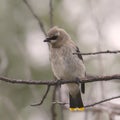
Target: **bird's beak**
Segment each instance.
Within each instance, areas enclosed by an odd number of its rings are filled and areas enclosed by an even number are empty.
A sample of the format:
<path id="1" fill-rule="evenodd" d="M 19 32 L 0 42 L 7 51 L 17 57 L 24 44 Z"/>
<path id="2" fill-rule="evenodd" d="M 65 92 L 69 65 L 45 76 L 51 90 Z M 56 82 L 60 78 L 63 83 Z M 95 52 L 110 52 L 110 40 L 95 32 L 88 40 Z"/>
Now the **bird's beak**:
<path id="1" fill-rule="evenodd" d="M 46 42 L 50 42 L 51 38 L 47 38 L 43 41 Z"/>

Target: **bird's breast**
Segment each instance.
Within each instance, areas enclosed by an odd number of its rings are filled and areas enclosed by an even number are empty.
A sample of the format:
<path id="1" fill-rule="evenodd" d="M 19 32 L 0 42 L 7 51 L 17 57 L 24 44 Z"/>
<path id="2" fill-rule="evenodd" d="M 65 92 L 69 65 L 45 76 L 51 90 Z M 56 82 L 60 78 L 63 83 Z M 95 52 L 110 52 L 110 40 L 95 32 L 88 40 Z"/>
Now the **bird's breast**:
<path id="1" fill-rule="evenodd" d="M 62 47 L 64 48 L 58 49 L 52 49 L 50 53 L 50 58 L 52 70 L 54 74 L 57 78 L 58 79 L 65 79 L 67 80 L 74 79 L 79 76 L 79 77 L 83 77 L 85 73 L 84 65 L 77 56 L 73 55 L 74 51 L 71 51 L 74 49 L 69 49 Z"/>
<path id="2" fill-rule="evenodd" d="M 56 49 L 57 50 L 51 51 L 50 56 L 50 58 L 52 70 L 54 74 L 57 78 L 58 79 L 62 79 L 64 75 L 64 72 L 66 68 L 65 67 L 64 60 L 64 56 L 62 55 L 62 51 L 60 51 Z"/>

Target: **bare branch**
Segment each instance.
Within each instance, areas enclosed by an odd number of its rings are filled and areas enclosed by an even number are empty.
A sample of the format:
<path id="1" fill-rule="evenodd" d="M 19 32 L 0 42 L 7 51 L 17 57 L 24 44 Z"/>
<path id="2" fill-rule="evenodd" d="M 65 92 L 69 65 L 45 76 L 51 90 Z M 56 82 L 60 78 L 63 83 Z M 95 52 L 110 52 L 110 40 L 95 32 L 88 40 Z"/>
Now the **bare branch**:
<path id="1" fill-rule="evenodd" d="M 64 120 L 64 114 L 63 107 L 64 106 L 60 105 L 60 115 L 59 113 L 61 120 Z M 62 99 L 61 94 L 62 96 L 61 87 L 62 86 L 58 86 L 58 91 L 57 89 L 58 93 L 58 98 L 61 102 Z"/>
<path id="2" fill-rule="evenodd" d="M 85 108 L 92 107 L 99 104 L 106 102 L 111 100 L 120 98 L 120 96 L 115 96 L 117 97 L 113 97 L 106 99 L 100 101 L 89 105 L 86 105 Z"/>
<path id="3" fill-rule="evenodd" d="M 120 54 L 120 50 L 113 50 L 115 51 L 105 50 L 107 51 L 94 52 L 85 53 L 81 53 L 77 52 L 78 53 L 73 53 L 74 56 L 74 54 L 87 55 L 92 55 L 105 54 Z"/>
<path id="4" fill-rule="evenodd" d="M 114 74 L 116 75 L 106 76 L 101 76 L 95 77 L 85 78 L 81 78 L 81 81 L 80 79 L 72 80 L 63 80 L 65 81 L 61 80 L 55 81 L 56 80 L 51 80 L 47 81 L 49 80 L 44 81 L 38 80 L 40 81 L 34 80 L 25 80 L 13 79 L 5 77 L 0 76 L 2 77 L 0 77 L 0 81 L 9 82 L 9 83 L 18 84 L 23 84 L 38 85 L 54 85 L 52 86 L 60 84 L 75 83 L 79 83 L 77 82 L 82 83 L 96 82 L 99 81 L 109 81 L 114 79 L 119 80 L 120 80 L 120 74 Z"/>
<path id="5" fill-rule="evenodd" d="M 49 4 L 50 12 L 49 10 L 50 16 L 50 27 L 53 27 L 53 1 L 51 0 L 49 0 Z"/>
<path id="6" fill-rule="evenodd" d="M 97 107 L 91 107 L 88 109 L 86 109 L 87 113 L 88 111 L 99 112 L 103 111 L 109 113 L 107 114 L 114 113 L 116 115 L 120 115 L 120 110 L 118 110 L 112 109 L 107 106 L 104 105 L 106 104 L 102 105 L 104 104 L 100 104 L 100 105 L 95 106 Z"/>
<path id="7" fill-rule="evenodd" d="M 68 81 L 69 80 L 61 81 L 63 80 L 59 81 L 61 80 L 55 81 L 56 80 L 52 81 L 42 81 L 26 80 L 21 80 L 11 79 L 4 77 L 0 77 L 0 80 L 3 81 L 11 83 L 23 84 L 38 85 L 48 85 L 48 87 L 46 91 L 44 96 L 43 96 L 42 100 L 39 104 L 31 105 L 34 106 L 41 105 L 45 99 L 47 95 L 50 88 L 50 85 L 55 85 L 55 89 L 58 85 L 58 83 L 61 84 L 72 83 L 74 82 L 79 83 L 77 82 L 83 83 L 83 82 L 85 83 L 99 81 L 106 81 L 116 79 L 120 79 L 120 75 L 113 75 L 111 76 L 104 76 L 92 78 L 86 78 L 79 80 L 79 79 Z M 99 104 L 115 99 L 120 98 L 120 96 L 115 96 L 117 97 L 113 97 L 106 99 L 103 100 L 89 105 L 86 105 L 85 108 L 92 107 Z M 55 94 L 56 88 L 54 91 L 53 97 L 53 101 L 55 101 Z M 55 107 L 56 106 L 52 106 L 53 114 L 56 114 L 54 113 Z M 57 104 L 57 102 L 53 102 L 53 104 Z M 59 102 L 59 104 L 64 104 L 60 102 Z M 68 103 L 63 103 L 66 104 Z"/>
<path id="8" fill-rule="evenodd" d="M 62 105 L 69 104 L 67 103 L 58 101 L 55 101 L 51 103 L 54 104 L 58 104 Z"/>
<path id="9" fill-rule="evenodd" d="M 56 120 L 57 114 L 55 108 L 55 106 L 57 105 L 53 104 L 52 103 L 51 108 L 52 120 Z M 57 100 L 56 99 L 56 94 L 57 86 L 55 86 L 53 91 L 52 100 L 53 101 Z"/>
<path id="10" fill-rule="evenodd" d="M 33 106 L 40 106 L 44 101 L 47 96 L 50 89 L 50 84 L 49 86 L 48 84 L 47 89 L 40 103 L 30 105 Z"/>
<path id="11" fill-rule="evenodd" d="M 32 14 L 37 21 L 38 21 L 40 29 L 41 29 L 45 36 L 47 36 L 43 23 L 40 18 L 36 15 L 32 8 L 27 1 L 28 0 L 23 0 L 23 1 L 29 9 Z"/>
<path id="12" fill-rule="evenodd" d="M 116 99 L 120 98 L 120 94 L 119 96 L 117 96 L 106 99 L 96 102 L 92 104 L 86 105 L 83 107 L 88 108 L 89 108 L 97 105 L 103 103 L 110 101 L 114 99 Z M 68 104 L 68 103 L 57 101 L 51 102 L 54 104 L 58 104 L 63 105 Z"/>

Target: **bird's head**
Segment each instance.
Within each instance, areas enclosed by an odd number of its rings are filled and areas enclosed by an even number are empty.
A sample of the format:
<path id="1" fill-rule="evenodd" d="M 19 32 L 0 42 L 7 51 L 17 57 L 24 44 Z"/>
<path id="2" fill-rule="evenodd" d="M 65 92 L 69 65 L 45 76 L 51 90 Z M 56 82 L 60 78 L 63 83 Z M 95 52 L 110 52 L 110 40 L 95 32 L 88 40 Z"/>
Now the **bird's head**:
<path id="1" fill-rule="evenodd" d="M 53 46 L 56 45 L 54 46 L 59 46 L 63 44 L 68 40 L 70 39 L 69 35 L 62 29 L 55 26 L 56 27 L 51 28 L 48 32 L 47 37 L 44 41 L 45 42 L 47 42 L 53 45 Z"/>

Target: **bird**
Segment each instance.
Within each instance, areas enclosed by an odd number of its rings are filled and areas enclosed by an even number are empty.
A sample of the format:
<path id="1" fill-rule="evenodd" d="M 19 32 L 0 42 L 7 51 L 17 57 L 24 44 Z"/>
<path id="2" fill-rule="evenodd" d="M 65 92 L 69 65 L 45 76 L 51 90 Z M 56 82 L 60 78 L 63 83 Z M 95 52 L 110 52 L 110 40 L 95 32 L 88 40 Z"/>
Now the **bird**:
<path id="1" fill-rule="evenodd" d="M 80 52 L 79 49 L 75 43 L 71 38 L 69 34 L 63 29 L 58 27 L 59 26 L 55 26 L 51 28 L 50 28 L 47 34 L 47 36 L 44 42 L 47 42 L 49 46 L 49 56 L 52 70 L 54 75 L 57 80 L 71 80 L 80 79 L 85 77 L 85 67 L 82 56 L 79 54 L 75 54 L 73 53 Z M 84 111 L 85 108 L 82 100 L 81 93 L 85 93 L 85 83 L 81 83 L 81 92 L 78 83 L 68 83 L 67 86 L 68 86 L 69 96 L 69 110 L 72 111 Z"/>

